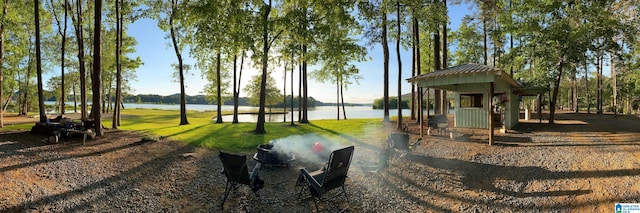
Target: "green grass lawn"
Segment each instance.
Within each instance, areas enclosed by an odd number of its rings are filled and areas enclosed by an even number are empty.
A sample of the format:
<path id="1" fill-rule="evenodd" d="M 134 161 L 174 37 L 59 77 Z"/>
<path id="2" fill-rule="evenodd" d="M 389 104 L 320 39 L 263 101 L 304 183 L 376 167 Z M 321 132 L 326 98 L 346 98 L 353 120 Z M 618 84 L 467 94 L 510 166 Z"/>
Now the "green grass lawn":
<path id="1" fill-rule="evenodd" d="M 357 141 L 367 143 L 374 139 L 385 139 L 388 133 L 384 131 L 381 119 L 320 120 L 314 120 L 309 124 L 300 124 L 296 122 L 296 126 L 291 126 L 290 122 L 274 122 L 265 124 L 266 134 L 254 134 L 256 123 L 246 123 L 232 124 L 230 120 L 217 125 L 212 118 L 217 115 L 215 111 L 200 112 L 196 111 L 188 111 L 188 119 L 191 124 L 179 126 L 179 110 L 139 109 L 126 109 L 122 111 L 121 130 L 129 130 L 142 132 L 152 137 L 168 137 L 174 140 L 205 147 L 234 152 L 247 151 L 255 149 L 257 145 L 267 143 L 272 140 L 294 135 L 316 134 L 329 140 L 341 143 Z M 7 125 L 0 131 L 17 130 L 30 130 L 34 123 L 24 123 L 26 124 Z M 102 123 L 106 127 L 111 128 L 111 118 L 105 118 Z M 222 114 L 231 114 L 231 112 L 225 112 Z"/>
<path id="2" fill-rule="evenodd" d="M 204 112 L 188 111 L 189 125 L 179 125 L 179 110 L 126 109 L 122 111 L 122 117 L 120 129 L 138 131 L 154 136 L 163 136 L 176 140 L 205 147 L 234 152 L 253 150 L 257 145 L 267 143 L 272 140 L 293 135 L 301 135 L 314 133 L 331 140 L 342 143 L 354 140 L 365 141 L 371 138 L 386 138 L 386 134 L 382 130 L 382 124 L 381 119 L 324 120 L 311 121 L 311 124 L 299 124 L 292 126 L 287 122 L 266 123 L 265 128 L 268 134 L 255 134 L 251 132 L 256 128 L 256 123 L 246 123 L 232 124 L 230 120 L 218 125 L 211 118 L 217 114 L 213 112 Z M 107 127 L 111 127 L 111 120 L 104 119 L 102 124 Z"/>
<path id="3" fill-rule="evenodd" d="M 23 124 L 19 124 L 5 125 L 3 129 L 0 131 L 18 130 L 29 130 L 35 125 L 32 123 L 25 123 Z"/>

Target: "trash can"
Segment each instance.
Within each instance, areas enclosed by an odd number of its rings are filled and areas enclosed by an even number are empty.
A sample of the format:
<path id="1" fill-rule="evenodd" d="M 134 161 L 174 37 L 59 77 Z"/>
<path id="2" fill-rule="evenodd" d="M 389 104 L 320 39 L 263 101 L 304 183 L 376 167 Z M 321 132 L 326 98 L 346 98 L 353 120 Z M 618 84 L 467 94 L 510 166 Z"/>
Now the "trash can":
<path id="1" fill-rule="evenodd" d="M 393 143 L 392 147 L 396 149 L 405 150 L 409 148 L 409 135 L 405 133 L 395 132 L 396 133 L 391 133 L 390 138 L 392 143 Z"/>

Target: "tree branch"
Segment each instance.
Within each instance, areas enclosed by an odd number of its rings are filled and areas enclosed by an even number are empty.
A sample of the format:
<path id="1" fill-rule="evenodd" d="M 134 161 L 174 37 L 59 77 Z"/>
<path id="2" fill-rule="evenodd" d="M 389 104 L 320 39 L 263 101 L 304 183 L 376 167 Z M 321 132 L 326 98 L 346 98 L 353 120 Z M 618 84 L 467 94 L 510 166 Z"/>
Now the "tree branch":
<path id="1" fill-rule="evenodd" d="M 281 30 L 270 40 L 272 41 L 269 41 L 268 47 L 270 48 L 272 46 L 273 42 L 277 40 L 277 39 L 284 31 L 285 30 Z"/>

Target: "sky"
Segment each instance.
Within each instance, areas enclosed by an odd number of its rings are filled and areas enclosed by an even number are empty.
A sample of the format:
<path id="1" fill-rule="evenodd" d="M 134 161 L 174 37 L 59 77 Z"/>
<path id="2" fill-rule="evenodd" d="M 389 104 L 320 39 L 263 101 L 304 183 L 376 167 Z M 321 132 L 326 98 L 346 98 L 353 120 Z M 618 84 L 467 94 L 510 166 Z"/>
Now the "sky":
<path id="1" fill-rule="evenodd" d="M 137 42 L 136 53 L 129 54 L 130 57 L 140 57 L 144 64 L 136 70 L 137 80 L 130 82 L 133 89 L 132 94 L 148 94 L 169 95 L 179 93 L 180 89 L 179 84 L 173 77 L 173 69 L 171 64 L 177 64 L 177 59 L 166 33 L 158 29 L 156 20 L 142 19 L 129 25 L 128 34 L 136 38 Z M 358 84 L 349 85 L 344 92 L 344 98 L 346 103 L 357 103 L 372 104 L 374 99 L 383 97 L 383 56 L 380 43 L 372 47 L 367 47 L 369 61 L 354 64 L 360 69 L 361 78 Z M 323 102 L 337 102 L 336 91 L 336 85 L 328 83 L 323 84 L 312 79 L 308 80 L 309 96 Z M 193 69 L 186 74 L 185 82 L 187 95 L 197 95 L 202 94 L 207 81 L 203 79 L 199 70 Z M 449 28 L 456 31 L 464 15 L 472 13 L 470 5 L 465 4 L 457 5 L 450 5 L 448 13 L 450 21 Z M 397 57 L 395 53 L 395 42 L 390 42 L 389 47 L 391 51 L 389 66 L 390 70 L 390 87 L 389 92 L 390 96 L 397 96 L 398 68 Z M 411 50 L 402 50 L 401 54 L 402 64 L 402 93 L 409 93 L 411 85 L 405 79 L 410 78 L 411 68 Z M 251 76 L 259 74 L 258 69 L 249 66 L 243 73 L 241 85 L 246 85 Z M 283 68 L 276 68 L 273 74 L 281 91 L 283 87 Z M 183 54 L 186 64 L 194 64 L 195 60 L 189 57 L 186 50 Z M 319 69 L 317 65 L 308 67 L 309 72 Z M 298 82 L 294 81 L 295 96 L 297 96 Z M 240 97 L 247 97 L 246 93 L 241 90 Z M 294 78 L 298 79 L 297 67 Z M 287 95 L 292 90 L 287 86 Z"/>

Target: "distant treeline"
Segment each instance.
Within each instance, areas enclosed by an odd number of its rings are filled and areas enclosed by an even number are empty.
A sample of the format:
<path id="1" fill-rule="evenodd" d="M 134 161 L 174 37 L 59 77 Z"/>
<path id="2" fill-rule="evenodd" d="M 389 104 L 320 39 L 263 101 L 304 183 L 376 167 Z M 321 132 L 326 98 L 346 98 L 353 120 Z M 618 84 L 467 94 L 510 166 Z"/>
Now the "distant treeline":
<path id="1" fill-rule="evenodd" d="M 373 105 L 373 109 L 384 109 L 384 104 L 383 99 L 375 99 Z M 397 99 L 398 101 L 397 97 L 389 97 L 389 108 L 392 109 L 396 109 L 398 108 Z M 410 99 L 403 96 L 402 103 L 402 109 L 409 109 Z"/>

